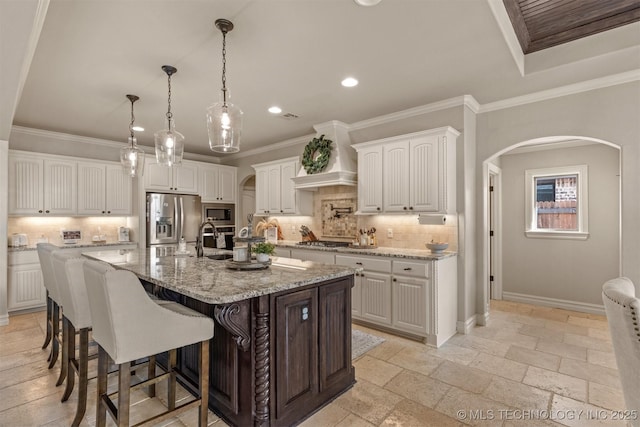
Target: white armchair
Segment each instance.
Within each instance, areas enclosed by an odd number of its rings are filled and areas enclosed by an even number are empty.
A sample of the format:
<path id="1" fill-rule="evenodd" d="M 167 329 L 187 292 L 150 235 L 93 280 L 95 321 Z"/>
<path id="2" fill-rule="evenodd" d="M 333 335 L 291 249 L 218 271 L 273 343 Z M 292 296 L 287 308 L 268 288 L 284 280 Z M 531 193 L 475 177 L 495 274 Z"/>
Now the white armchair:
<path id="1" fill-rule="evenodd" d="M 636 419 L 630 421 L 633 426 L 640 426 L 640 300 L 635 295 L 635 288 L 633 282 L 624 276 L 606 282 L 603 286 L 602 295 L 621 381 L 627 410 L 636 411 Z"/>

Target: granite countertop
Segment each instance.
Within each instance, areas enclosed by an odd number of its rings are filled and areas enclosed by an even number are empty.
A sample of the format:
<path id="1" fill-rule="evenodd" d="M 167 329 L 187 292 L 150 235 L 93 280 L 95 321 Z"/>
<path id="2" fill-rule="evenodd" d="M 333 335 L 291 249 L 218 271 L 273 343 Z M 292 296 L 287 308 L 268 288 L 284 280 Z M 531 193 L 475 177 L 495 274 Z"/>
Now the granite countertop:
<path id="1" fill-rule="evenodd" d="M 116 268 L 131 271 L 144 280 L 193 298 L 211 304 L 224 304 L 300 287 L 331 279 L 353 275 L 355 271 L 349 267 L 330 265 L 273 256 L 270 268 L 260 270 L 240 271 L 228 269 L 224 260 L 213 260 L 206 257 L 198 258 L 193 255 L 174 255 L 172 248 L 146 248 L 139 249 L 86 252 L 82 254 L 88 258 L 107 262 Z M 230 251 L 204 248 L 205 255 Z"/>
<path id="2" fill-rule="evenodd" d="M 56 246 L 62 249 L 82 248 L 93 247 L 107 247 L 111 246 L 132 245 L 137 245 L 137 242 L 104 242 L 98 243 L 84 242 L 74 244 L 56 244 Z M 8 248 L 8 252 L 36 251 L 36 245 L 28 245 L 30 246 L 15 247 L 9 246 Z"/>
<path id="3" fill-rule="evenodd" d="M 381 247 L 373 249 L 365 249 L 354 247 L 332 247 L 312 246 L 300 245 L 295 241 L 278 240 L 277 247 L 302 249 L 332 252 L 344 254 L 365 255 L 371 255 L 385 257 L 425 260 L 437 260 L 446 258 L 456 256 L 458 252 L 450 251 L 445 251 L 442 253 L 434 254 L 429 250 L 399 248 Z"/>

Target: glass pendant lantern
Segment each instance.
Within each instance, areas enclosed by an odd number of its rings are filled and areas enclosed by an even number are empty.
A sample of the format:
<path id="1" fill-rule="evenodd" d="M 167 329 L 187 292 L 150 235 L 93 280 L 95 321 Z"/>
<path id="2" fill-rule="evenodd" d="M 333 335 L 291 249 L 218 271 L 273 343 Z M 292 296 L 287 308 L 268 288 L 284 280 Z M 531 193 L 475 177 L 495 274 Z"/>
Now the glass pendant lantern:
<path id="1" fill-rule="evenodd" d="M 213 104 L 207 108 L 207 125 L 210 149 L 215 152 L 224 153 L 234 153 L 239 151 L 239 146 L 242 130 L 242 118 L 243 112 L 236 106 L 229 101 L 229 95 L 226 86 L 226 34 L 233 29 L 233 24 L 229 21 L 225 19 L 219 19 L 215 21 L 215 26 L 223 33 L 222 64 L 222 87 L 221 100 Z"/>
<path id="2" fill-rule="evenodd" d="M 184 150 L 184 136 L 175 130 L 175 123 L 171 109 L 171 76 L 177 72 L 176 67 L 165 65 L 161 67 L 168 77 L 168 109 L 166 115 L 166 128 L 162 130 L 158 131 L 154 134 L 155 142 L 155 151 L 157 163 L 160 165 L 169 167 L 181 164 Z"/>
<path id="3" fill-rule="evenodd" d="M 136 138 L 133 130 L 135 118 L 134 113 L 134 104 L 139 98 L 138 96 L 129 94 L 125 96 L 131 101 L 131 119 L 129 127 L 130 135 L 128 139 L 128 145 L 120 149 L 120 160 L 123 167 L 123 172 L 133 178 L 142 176 L 144 172 L 145 155 L 143 150 L 138 147 Z"/>

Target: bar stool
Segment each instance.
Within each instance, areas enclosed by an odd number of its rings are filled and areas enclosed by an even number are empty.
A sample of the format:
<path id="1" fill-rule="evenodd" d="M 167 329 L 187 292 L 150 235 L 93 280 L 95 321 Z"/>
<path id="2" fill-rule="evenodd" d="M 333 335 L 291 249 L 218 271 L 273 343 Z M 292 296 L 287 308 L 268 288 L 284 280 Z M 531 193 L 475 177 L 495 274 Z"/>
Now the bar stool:
<path id="1" fill-rule="evenodd" d="M 44 350 L 48 345 L 50 341 L 52 345 L 48 360 L 49 362 L 48 368 L 52 369 L 58 359 L 60 340 L 59 336 L 60 332 L 59 324 L 60 322 L 60 311 L 62 308 L 62 303 L 55 276 L 53 272 L 52 255 L 54 251 L 59 250 L 59 248 L 49 243 L 39 243 L 36 246 L 42 272 L 43 280 L 47 295 L 47 327 L 45 341 L 42 347 Z M 65 374 L 62 371 L 55 386 L 60 385 L 64 379 Z"/>
<path id="2" fill-rule="evenodd" d="M 89 332 L 92 326 L 91 316 L 84 278 L 83 265 L 86 259 L 78 251 L 53 251 L 53 268 L 56 280 L 60 293 L 64 309 L 63 316 L 63 330 L 62 363 L 66 373 L 66 385 L 61 401 L 67 401 L 73 390 L 75 383 L 75 376 L 78 375 L 78 398 L 76 414 L 71 426 L 77 427 L 85 414 L 87 401 Z M 76 332 L 79 332 L 79 342 L 78 357 L 76 358 L 75 342 Z"/>
<path id="3" fill-rule="evenodd" d="M 168 378 L 168 410 L 146 421 L 160 422 L 199 405 L 199 426 L 206 427 L 208 417 L 209 341 L 213 336 L 214 327 L 212 319 L 178 304 L 156 304 L 147 295 L 137 277 L 129 271 L 115 270 L 103 263 L 87 260 L 83 267 L 93 326 L 93 338 L 99 344 L 96 416 L 96 427 L 103 427 L 106 423 L 107 409 L 118 426 L 129 426 L 131 361 L 169 351 L 167 372 L 137 384 L 133 388 L 145 387 Z M 194 401 L 176 407 L 176 361 L 177 349 L 199 342 L 199 394 Z M 107 371 L 109 359 L 118 365 L 119 376 L 117 408 L 107 393 Z"/>

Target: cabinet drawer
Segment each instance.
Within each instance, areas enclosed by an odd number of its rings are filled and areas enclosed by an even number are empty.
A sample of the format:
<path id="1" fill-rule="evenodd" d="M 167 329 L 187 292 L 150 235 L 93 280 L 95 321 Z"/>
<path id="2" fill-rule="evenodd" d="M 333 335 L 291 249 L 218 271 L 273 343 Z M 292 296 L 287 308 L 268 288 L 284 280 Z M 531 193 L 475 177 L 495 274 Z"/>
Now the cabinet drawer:
<path id="1" fill-rule="evenodd" d="M 398 275 L 418 277 L 430 277 L 430 268 L 431 262 L 417 263 L 419 262 L 395 261 L 394 259 L 392 273 Z"/>
<path id="2" fill-rule="evenodd" d="M 336 259 L 335 263 L 338 265 L 348 266 L 352 268 L 362 268 L 366 271 L 374 271 L 390 273 L 391 271 L 391 260 L 389 259 L 366 257 L 357 257 L 341 255 L 336 255 Z"/>
<path id="3" fill-rule="evenodd" d="M 8 255 L 8 266 L 16 265 L 27 264 L 39 263 L 39 259 L 38 254 L 36 250 L 27 250 L 23 251 L 9 252 Z"/>

